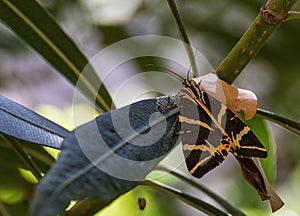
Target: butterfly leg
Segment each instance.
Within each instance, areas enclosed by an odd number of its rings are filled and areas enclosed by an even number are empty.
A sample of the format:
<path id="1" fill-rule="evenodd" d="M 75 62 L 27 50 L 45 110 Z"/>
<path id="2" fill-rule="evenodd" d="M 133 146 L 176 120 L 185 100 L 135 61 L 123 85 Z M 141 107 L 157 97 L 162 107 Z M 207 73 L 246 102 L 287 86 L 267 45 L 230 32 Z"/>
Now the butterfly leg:
<path id="1" fill-rule="evenodd" d="M 157 103 L 157 107 L 161 112 L 162 110 L 163 109 L 170 109 L 175 107 L 176 105 L 176 101 L 173 101 L 171 104 L 171 99 L 172 98 L 168 97 L 168 101 L 167 104 L 169 105 L 162 105 Z"/>

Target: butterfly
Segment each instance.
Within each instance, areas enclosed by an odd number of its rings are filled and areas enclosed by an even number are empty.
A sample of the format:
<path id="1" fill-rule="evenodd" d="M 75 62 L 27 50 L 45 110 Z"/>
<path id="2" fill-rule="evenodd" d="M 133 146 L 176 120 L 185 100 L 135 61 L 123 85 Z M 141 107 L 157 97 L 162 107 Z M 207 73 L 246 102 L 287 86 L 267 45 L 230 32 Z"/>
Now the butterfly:
<path id="1" fill-rule="evenodd" d="M 183 79 L 184 88 L 177 94 L 177 106 L 180 112 L 179 117 L 179 121 L 181 125 L 180 134 L 182 142 L 182 147 L 187 168 L 190 174 L 197 178 L 201 177 L 222 163 L 230 151 L 236 158 L 250 158 L 254 157 L 263 158 L 267 157 L 267 151 L 260 141 L 243 121 L 223 104 L 200 88 L 201 83 L 197 83 L 188 79 Z"/>

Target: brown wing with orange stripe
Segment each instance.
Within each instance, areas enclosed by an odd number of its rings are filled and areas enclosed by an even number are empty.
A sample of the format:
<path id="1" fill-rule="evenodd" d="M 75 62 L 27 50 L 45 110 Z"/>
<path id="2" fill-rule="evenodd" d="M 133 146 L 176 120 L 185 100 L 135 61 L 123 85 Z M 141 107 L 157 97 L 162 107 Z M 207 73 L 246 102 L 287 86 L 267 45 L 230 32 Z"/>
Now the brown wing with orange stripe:
<path id="1" fill-rule="evenodd" d="M 238 116 L 237 116 L 228 109 L 227 109 L 226 113 L 227 117 L 227 120 L 225 130 L 230 137 L 232 141 L 231 140 L 231 145 L 230 152 L 234 154 L 234 156 L 241 158 L 249 158 L 254 157 L 263 158 L 267 157 L 267 151 L 255 135 L 250 129 L 250 128 L 241 121 Z"/>
<path id="2" fill-rule="evenodd" d="M 223 162 L 227 155 L 230 149 L 230 139 L 222 127 L 219 126 L 223 123 L 217 121 L 217 119 L 210 111 L 212 106 L 215 110 L 217 106 L 221 106 L 214 98 L 210 99 L 207 94 L 192 86 L 185 88 L 179 93 L 177 104 L 180 110 L 179 122 L 181 123 L 181 136 L 185 161 L 190 174 L 199 178 Z"/>
<path id="3" fill-rule="evenodd" d="M 201 90 L 196 86 L 192 85 L 189 80 L 185 80 L 184 84 L 185 86 L 179 93 L 177 102 L 180 112 L 179 121 L 181 124 L 181 136 L 185 161 L 190 174 L 199 178 L 223 162 L 229 151 L 238 157 L 266 157 L 266 151 L 264 147 L 246 125 L 225 106 L 205 92 Z"/>

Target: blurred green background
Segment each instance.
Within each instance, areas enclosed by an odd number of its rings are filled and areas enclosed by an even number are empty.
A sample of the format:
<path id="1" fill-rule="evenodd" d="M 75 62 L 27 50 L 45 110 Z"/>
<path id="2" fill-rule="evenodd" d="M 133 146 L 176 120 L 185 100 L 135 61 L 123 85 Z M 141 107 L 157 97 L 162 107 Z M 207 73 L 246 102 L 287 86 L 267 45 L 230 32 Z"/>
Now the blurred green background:
<path id="1" fill-rule="evenodd" d="M 158 0 L 110 0 L 66 0 L 40 0 L 39 2 L 53 17 L 71 37 L 86 56 L 90 59 L 102 49 L 123 39 L 134 36 L 147 35 L 160 35 L 178 38 L 178 32 L 166 3 Z M 260 52 L 250 63 L 234 83 L 236 86 L 252 90 L 258 97 L 259 107 L 285 116 L 296 121 L 300 121 L 300 21 L 290 21 L 283 24 L 274 32 Z M 73 87 L 58 74 L 38 55 L 12 33 L 4 25 L 0 24 L 0 94 L 10 98 L 55 120 L 58 114 L 54 109 L 65 110 L 72 106 L 73 98 Z M 217 67 L 239 39 L 257 14 L 264 1 L 258 0 L 247 1 L 227 0 L 206 1 L 202 0 L 177 1 L 193 46 L 206 57 L 213 68 Z M 272 123 L 268 123 L 272 135 L 276 143 L 276 179 L 273 183 L 275 189 L 286 203 L 285 207 L 273 215 L 300 215 L 300 156 L 300 141 L 299 137 Z M 268 203 L 262 203 L 256 193 L 244 180 L 235 161 L 230 156 L 222 165 L 198 181 L 210 188 L 238 208 L 250 215 L 271 215 Z M 98 215 L 115 215 L 120 212 L 124 215 L 203 215 L 199 211 L 166 195 L 144 186 L 140 186 L 117 200 Z M 27 208 L 34 184 L 24 176 L 24 171 L 12 170 L 10 164 L 13 157 L 6 152 L 0 152 L 1 169 L 0 180 L 0 206 L 6 206 L 12 215 L 22 215 Z M 135 60 L 135 64 L 122 71 L 115 82 L 108 82 L 108 89 L 114 91 L 115 86 L 127 79 L 134 74 L 145 70 L 144 64 L 153 61 L 143 58 Z M 175 95 L 180 87 L 180 83 L 166 82 L 151 77 L 135 85 L 151 85 L 154 89 L 162 85 L 167 89 L 171 89 L 170 94 Z M 190 191 L 190 187 L 166 176 L 162 181 L 200 197 L 210 202 L 205 195 Z M 176 160 L 181 157 L 180 150 L 176 149 L 166 160 L 170 162 Z M 146 198 L 147 205 L 144 211 L 139 210 L 137 203 L 139 197 Z M 71 124 L 69 119 L 60 119 L 59 124 Z M 50 105 L 51 109 L 40 108 L 42 104 Z M 293 8 L 300 10 L 300 2 Z M 126 104 L 126 100 L 119 103 Z M 179 73 L 185 74 L 186 70 Z"/>

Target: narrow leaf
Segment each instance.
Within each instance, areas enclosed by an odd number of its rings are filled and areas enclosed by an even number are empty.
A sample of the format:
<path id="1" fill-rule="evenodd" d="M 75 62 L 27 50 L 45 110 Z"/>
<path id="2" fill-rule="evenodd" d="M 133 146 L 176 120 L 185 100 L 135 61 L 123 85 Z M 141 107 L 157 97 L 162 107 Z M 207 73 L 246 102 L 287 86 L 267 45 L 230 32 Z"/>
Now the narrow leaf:
<path id="1" fill-rule="evenodd" d="M 167 0 L 167 2 L 173 17 L 179 33 L 180 38 L 184 46 L 190 62 L 194 77 L 198 75 L 199 75 L 197 68 L 194 51 L 193 52 L 193 47 L 192 47 L 186 30 L 184 26 L 183 21 L 180 14 L 177 6 L 175 0 Z"/>
<path id="2" fill-rule="evenodd" d="M 109 111 L 111 107 L 112 103 L 111 99 L 104 85 L 100 86 L 101 82 L 94 70 L 89 64 L 86 58 L 70 38 L 57 24 L 51 17 L 36 1 L 26 0 L 0 0 L 0 19 L 18 35 L 18 37 L 22 39 L 26 42 L 74 85 L 75 86 L 80 76 L 81 86 L 80 84 L 80 89 L 93 103 L 96 98 L 96 104 L 104 111 Z M 81 73 L 87 65 L 89 72 L 81 76 Z"/>
<path id="3" fill-rule="evenodd" d="M 169 173 L 175 176 L 181 180 L 192 186 L 197 189 L 201 191 L 210 197 L 218 203 L 231 214 L 237 216 L 245 216 L 245 214 L 239 210 L 232 206 L 232 205 L 212 191 L 201 184 L 197 182 L 196 182 L 189 176 L 182 172 L 178 170 L 175 170 L 166 166 L 159 165 L 156 169 L 159 170 L 161 170 Z"/>
<path id="4" fill-rule="evenodd" d="M 103 200 L 89 198 L 82 201 L 77 202 L 74 206 L 65 213 L 64 216 L 92 216 L 94 215 L 102 209 L 109 205 L 112 201 L 112 200 L 107 201 Z"/>
<path id="5" fill-rule="evenodd" d="M 2 96 L 0 96 L 0 133 L 2 133 L 16 138 L 22 140 L 58 149 L 61 149 L 61 144 L 64 137 L 70 132 L 65 129 L 49 120 L 41 116 L 29 109 L 24 107 L 21 105 Z"/>
<path id="6" fill-rule="evenodd" d="M 45 173 L 49 170 L 50 166 L 54 163 L 55 159 L 41 146 L 34 144 L 28 142 L 23 140 L 18 140 L 18 141 L 30 156 L 35 159 L 35 162 L 39 168 L 43 173 Z M 15 151 L 12 145 L 4 141 L 3 136 L 9 138 L 9 136 L 2 134 L 0 134 L 0 163 L 6 166 L 8 166 L 12 170 L 19 168 L 28 169 L 25 165 L 15 152 Z"/>
<path id="7" fill-rule="evenodd" d="M 227 216 L 229 215 L 227 214 L 213 206 L 197 198 L 178 190 L 169 186 L 167 186 L 161 183 L 157 183 L 149 181 L 145 181 L 140 184 L 142 184 L 151 186 L 156 189 L 166 193 L 186 203 L 207 214 L 208 215 Z"/>
<path id="8" fill-rule="evenodd" d="M 41 172 L 34 161 L 33 160 L 22 145 L 21 146 L 17 139 L 12 138 L 8 137 L 3 137 L 5 136 L 1 135 L 2 137 L 5 141 L 13 146 L 16 152 L 28 169 L 30 170 L 37 180 L 39 180 L 42 178 L 42 174 Z"/>
<path id="9" fill-rule="evenodd" d="M 169 151 L 177 143 L 179 129 L 178 118 L 178 110 L 174 103 L 174 99 L 167 97 L 158 98 L 140 101 L 130 105 L 101 115 L 95 119 L 77 128 L 65 138 L 62 147 L 62 151 L 57 161 L 38 186 L 32 204 L 31 216 L 37 216 L 42 215 L 46 216 L 55 215 L 62 212 L 68 205 L 71 200 L 82 200 L 87 197 L 92 197 L 107 201 L 112 200 L 136 186 L 157 164 Z"/>

